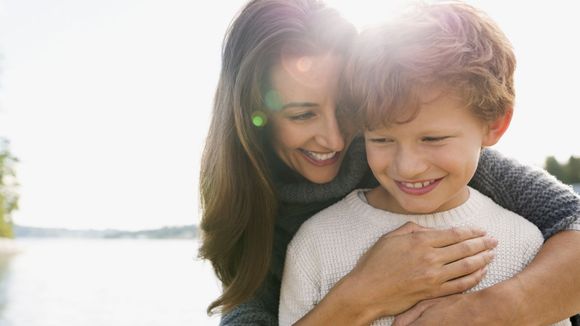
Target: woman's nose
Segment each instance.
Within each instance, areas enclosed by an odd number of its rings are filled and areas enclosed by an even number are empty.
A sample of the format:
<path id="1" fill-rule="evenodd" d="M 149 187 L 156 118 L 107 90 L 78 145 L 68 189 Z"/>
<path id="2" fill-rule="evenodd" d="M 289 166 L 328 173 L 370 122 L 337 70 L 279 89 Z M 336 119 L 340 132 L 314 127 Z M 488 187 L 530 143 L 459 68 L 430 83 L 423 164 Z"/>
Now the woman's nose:
<path id="1" fill-rule="evenodd" d="M 344 135 L 342 133 L 339 125 L 335 115 L 333 115 L 326 119 L 321 125 L 316 137 L 316 141 L 321 145 L 333 151 L 341 151 L 344 149 L 345 145 Z"/>

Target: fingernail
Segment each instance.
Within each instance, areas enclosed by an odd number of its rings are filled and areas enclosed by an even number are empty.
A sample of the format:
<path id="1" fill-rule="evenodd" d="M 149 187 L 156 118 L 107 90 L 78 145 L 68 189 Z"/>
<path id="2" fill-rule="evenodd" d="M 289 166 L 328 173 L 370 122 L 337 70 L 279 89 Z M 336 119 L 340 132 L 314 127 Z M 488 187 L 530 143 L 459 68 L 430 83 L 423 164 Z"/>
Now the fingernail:
<path id="1" fill-rule="evenodd" d="M 490 250 L 490 252 L 489 250 L 486 254 L 487 256 L 490 260 L 494 258 L 495 256 L 495 252 Z"/>
<path id="2" fill-rule="evenodd" d="M 488 243 L 492 246 L 497 246 L 498 242 L 498 240 L 493 237 L 489 236 L 487 238 Z"/>

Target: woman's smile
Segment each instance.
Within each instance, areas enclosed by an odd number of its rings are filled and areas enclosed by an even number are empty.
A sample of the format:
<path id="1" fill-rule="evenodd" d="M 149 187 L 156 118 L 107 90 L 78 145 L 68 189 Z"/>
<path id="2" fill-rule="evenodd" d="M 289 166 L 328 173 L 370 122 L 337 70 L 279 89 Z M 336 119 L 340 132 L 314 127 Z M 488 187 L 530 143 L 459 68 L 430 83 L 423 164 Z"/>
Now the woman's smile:
<path id="1" fill-rule="evenodd" d="M 320 166 L 326 166 L 334 164 L 339 161 L 340 156 L 341 152 L 335 152 L 337 151 L 332 152 L 322 153 L 310 151 L 303 149 L 298 150 L 303 153 L 306 160 L 315 165 Z"/>

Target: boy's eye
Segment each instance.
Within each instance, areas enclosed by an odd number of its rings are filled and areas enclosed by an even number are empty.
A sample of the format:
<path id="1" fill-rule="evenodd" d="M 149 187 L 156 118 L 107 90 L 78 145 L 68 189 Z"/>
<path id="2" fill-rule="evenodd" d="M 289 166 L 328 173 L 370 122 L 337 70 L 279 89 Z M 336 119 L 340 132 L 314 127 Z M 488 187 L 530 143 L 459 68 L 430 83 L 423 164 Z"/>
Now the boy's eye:
<path id="1" fill-rule="evenodd" d="M 380 144 L 383 144 L 390 143 L 394 140 L 388 138 L 382 137 L 369 137 L 371 138 L 367 138 L 369 142 Z"/>
<path id="2" fill-rule="evenodd" d="M 290 120 L 295 121 L 300 121 L 309 119 L 313 117 L 314 117 L 315 114 L 311 112 L 306 112 L 304 113 L 296 114 L 289 117 Z"/>
<path id="3" fill-rule="evenodd" d="M 422 140 L 426 142 L 437 142 L 442 141 L 449 138 L 450 136 L 433 137 L 427 136 L 425 137 L 423 137 Z"/>

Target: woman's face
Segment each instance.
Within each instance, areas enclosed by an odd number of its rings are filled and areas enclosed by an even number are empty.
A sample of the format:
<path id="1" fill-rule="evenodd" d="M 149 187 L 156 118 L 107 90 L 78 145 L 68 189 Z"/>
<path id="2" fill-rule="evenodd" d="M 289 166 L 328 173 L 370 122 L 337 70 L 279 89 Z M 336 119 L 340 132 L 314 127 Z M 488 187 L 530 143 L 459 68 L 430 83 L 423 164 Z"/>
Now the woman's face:
<path id="1" fill-rule="evenodd" d="M 271 71 L 271 83 L 272 89 L 266 94 L 266 99 L 270 108 L 270 120 L 273 131 L 273 146 L 276 153 L 284 163 L 311 182 L 320 184 L 332 181 L 337 175 L 342 162 L 347 144 L 337 122 L 335 100 L 339 76 L 343 65 L 342 59 L 331 55 L 322 55 L 318 56 L 295 56 L 283 58 L 279 64 L 274 66 Z"/>

